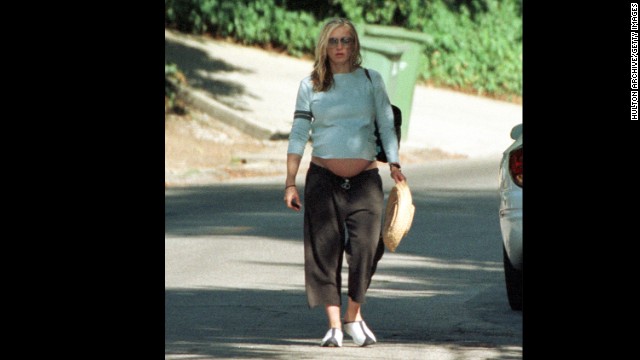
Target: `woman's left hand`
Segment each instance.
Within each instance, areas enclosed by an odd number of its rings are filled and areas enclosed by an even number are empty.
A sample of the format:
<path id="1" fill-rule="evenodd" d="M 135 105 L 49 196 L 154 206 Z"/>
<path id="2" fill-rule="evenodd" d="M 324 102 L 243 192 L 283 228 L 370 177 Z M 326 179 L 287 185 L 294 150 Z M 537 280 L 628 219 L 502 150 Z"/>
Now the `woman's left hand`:
<path id="1" fill-rule="evenodd" d="M 401 169 L 399 169 L 395 167 L 391 167 L 391 170 L 390 175 L 393 180 L 394 178 L 395 183 L 398 183 L 406 180 L 406 178 L 402 172 Z"/>

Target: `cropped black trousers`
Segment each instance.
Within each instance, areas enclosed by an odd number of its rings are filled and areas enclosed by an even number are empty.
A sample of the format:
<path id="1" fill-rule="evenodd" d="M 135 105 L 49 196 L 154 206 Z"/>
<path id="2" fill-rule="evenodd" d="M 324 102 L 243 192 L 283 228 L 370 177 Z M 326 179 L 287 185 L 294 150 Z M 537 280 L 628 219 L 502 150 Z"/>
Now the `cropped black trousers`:
<path id="1" fill-rule="evenodd" d="M 377 267 L 378 262 L 384 254 L 384 244 L 381 236 L 382 216 L 384 201 L 381 178 L 378 169 L 366 170 L 351 178 L 344 178 L 336 175 L 327 169 L 311 163 L 306 176 L 304 195 L 304 238 L 305 286 L 309 308 L 321 305 L 341 305 L 342 266 L 344 253 L 349 268 L 348 275 L 348 297 L 359 303 L 365 303 L 365 296 Z"/>

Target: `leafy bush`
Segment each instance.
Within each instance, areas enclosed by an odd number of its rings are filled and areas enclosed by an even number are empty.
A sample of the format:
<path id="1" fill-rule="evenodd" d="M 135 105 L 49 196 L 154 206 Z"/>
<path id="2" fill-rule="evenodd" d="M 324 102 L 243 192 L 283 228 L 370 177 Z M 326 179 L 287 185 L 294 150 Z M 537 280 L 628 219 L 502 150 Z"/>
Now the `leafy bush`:
<path id="1" fill-rule="evenodd" d="M 413 31 L 429 34 L 435 40 L 425 46 L 423 66 L 420 76 L 422 81 L 463 91 L 509 99 L 521 97 L 522 91 L 522 0 L 334 0 L 323 2 L 312 0 L 288 1 L 282 0 L 165 0 L 165 26 L 184 32 L 199 34 L 208 33 L 215 37 L 232 39 L 245 45 L 256 45 L 283 50 L 294 56 L 313 55 L 316 40 L 323 21 L 329 16 L 344 16 L 357 23 L 397 26 Z"/>
<path id="2" fill-rule="evenodd" d="M 522 22 L 521 11 L 515 1 L 485 0 L 487 1 L 472 1 L 470 8 L 463 4 L 454 17 L 444 2 L 434 3 L 432 21 L 424 22 L 422 31 L 431 34 L 435 40 L 435 44 L 425 52 L 428 58 L 428 68 L 424 70 L 423 78 L 431 80 L 435 85 L 444 85 L 463 90 L 473 89 L 478 95 L 521 96 L 522 92 Z"/>
<path id="3" fill-rule="evenodd" d="M 173 112 L 177 112 L 179 113 L 184 111 L 184 107 L 178 105 L 177 100 L 177 96 L 178 90 L 176 84 L 186 84 L 186 80 L 184 74 L 178 69 L 177 65 L 173 63 L 169 63 L 165 62 L 165 111 Z"/>
<path id="4" fill-rule="evenodd" d="M 437 0 L 433 1 L 417 0 L 394 1 L 382 0 L 341 0 L 342 7 L 347 17 L 355 21 L 385 25 L 397 26 L 431 35 L 434 40 L 433 44 L 427 44 L 424 54 L 426 59 L 421 74 L 422 80 L 438 86 L 444 86 L 481 95 L 490 95 L 504 98 L 508 100 L 520 97 L 522 93 L 522 0 Z"/>

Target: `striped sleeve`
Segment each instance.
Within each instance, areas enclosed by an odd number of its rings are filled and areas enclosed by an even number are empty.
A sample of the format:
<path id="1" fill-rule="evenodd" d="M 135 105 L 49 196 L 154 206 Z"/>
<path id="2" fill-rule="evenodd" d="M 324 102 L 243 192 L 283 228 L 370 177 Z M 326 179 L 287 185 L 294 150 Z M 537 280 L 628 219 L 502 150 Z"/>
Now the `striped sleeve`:
<path id="1" fill-rule="evenodd" d="M 311 124 L 313 120 L 313 115 L 310 106 L 311 102 L 312 90 L 310 86 L 309 78 L 308 77 L 301 81 L 298 91 L 292 127 L 289 136 L 288 153 L 303 155 L 305 147 L 310 137 Z"/>
<path id="2" fill-rule="evenodd" d="M 312 120 L 312 113 L 309 111 L 300 110 L 296 110 L 294 113 L 294 119 L 299 118 L 310 121 Z"/>

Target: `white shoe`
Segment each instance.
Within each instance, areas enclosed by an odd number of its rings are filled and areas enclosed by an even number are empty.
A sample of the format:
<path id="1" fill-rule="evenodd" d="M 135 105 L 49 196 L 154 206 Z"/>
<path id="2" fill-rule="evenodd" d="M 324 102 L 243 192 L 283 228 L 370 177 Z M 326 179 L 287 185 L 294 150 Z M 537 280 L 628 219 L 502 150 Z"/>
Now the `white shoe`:
<path id="1" fill-rule="evenodd" d="M 355 344 L 359 346 L 365 346 L 373 344 L 377 342 L 376 337 L 368 327 L 364 321 L 356 321 L 354 322 L 345 323 L 343 327 L 345 332 L 352 337 Z"/>
<path id="2" fill-rule="evenodd" d="M 342 347 L 343 335 L 343 333 L 341 329 L 335 328 L 331 328 L 331 330 L 330 328 L 323 339 L 322 338 L 321 345 L 323 347 Z"/>

